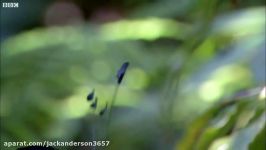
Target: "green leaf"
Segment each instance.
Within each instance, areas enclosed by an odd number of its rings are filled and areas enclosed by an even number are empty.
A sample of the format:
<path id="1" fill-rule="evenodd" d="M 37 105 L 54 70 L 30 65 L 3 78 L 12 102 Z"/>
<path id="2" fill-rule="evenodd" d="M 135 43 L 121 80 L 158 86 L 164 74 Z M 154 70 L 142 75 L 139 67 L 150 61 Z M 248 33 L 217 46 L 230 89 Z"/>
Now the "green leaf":
<path id="1" fill-rule="evenodd" d="M 232 144 L 231 142 L 230 150 L 236 150 L 236 149 L 240 150 L 244 150 L 248 149 L 250 143 L 255 139 L 257 135 L 262 129 L 265 125 L 265 113 L 259 117 L 256 121 L 251 124 L 246 128 L 240 129 L 240 130 L 235 132 L 233 135 Z M 260 143 L 258 146 L 261 144 L 265 144 L 264 143 Z M 258 149 L 253 149 L 256 150 Z"/>
<path id="2" fill-rule="evenodd" d="M 194 121 L 188 129 L 186 134 L 177 147 L 177 149 L 182 150 L 192 150 L 196 142 L 200 137 L 202 133 L 206 128 L 211 120 L 217 116 L 219 112 L 223 111 L 222 110 L 235 103 L 235 101 L 232 101 L 217 105 L 211 108 L 205 113 Z M 211 130 L 210 132 L 212 132 Z"/>
<path id="3" fill-rule="evenodd" d="M 249 150 L 264 150 L 266 149 L 265 144 L 265 135 L 266 131 L 265 130 L 265 125 L 264 127 L 257 135 L 254 140 L 249 146 Z"/>

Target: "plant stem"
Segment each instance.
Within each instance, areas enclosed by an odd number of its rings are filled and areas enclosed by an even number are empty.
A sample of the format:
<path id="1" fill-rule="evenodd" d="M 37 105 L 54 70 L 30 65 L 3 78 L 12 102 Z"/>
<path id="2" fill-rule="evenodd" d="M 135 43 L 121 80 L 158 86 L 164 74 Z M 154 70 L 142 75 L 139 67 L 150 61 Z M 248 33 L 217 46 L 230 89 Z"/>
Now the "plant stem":
<path id="1" fill-rule="evenodd" d="M 106 117 L 107 123 L 107 129 L 109 127 L 111 116 L 112 118 L 112 109 L 114 106 L 115 102 L 118 92 L 120 85 L 119 83 L 115 88 L 114 94 L 113 94 L 110 105 L 109 104 L 109 109 L 106 110 L 108 110 L 107 115 L 107 119 Z"/>

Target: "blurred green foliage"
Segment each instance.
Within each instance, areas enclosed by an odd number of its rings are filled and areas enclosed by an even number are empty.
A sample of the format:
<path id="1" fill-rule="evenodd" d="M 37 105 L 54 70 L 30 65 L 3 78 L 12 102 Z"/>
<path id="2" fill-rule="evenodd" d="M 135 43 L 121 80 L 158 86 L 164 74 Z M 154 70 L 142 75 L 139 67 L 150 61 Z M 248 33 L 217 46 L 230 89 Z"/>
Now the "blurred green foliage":
<path id="1" fill-rule="evenodd" d="M 265 4 L 264 0 L 247 1 L 229 0 L 224 1 L 190 0 L 162 0 L 128 1 L 93 2 L 79 0 L 71 2 L 81 8 L 86 21 L 79 24 L 60 26 L 46 26 L 35 20 L 42 20 L 41 13 L 45 13 L 55 1 L 42 1 L 43 5 L 36 5 L 35 9 L 39 8 L 37 13 L 29 13 L 29 8 L 40 1 L 26 0 L 20 3 L 20 8 L 16 11 L 1 9 L 1 28 L 6 31 L 1 34 L 1 143 L 5 141 L 42 141 L 47 140 L 72 141 L 111 140 L 109 149 L 121 149 L 128 150 L 143 149 L 162 150 L 167 149 L 190 150 L 247 150 L 265 150 L 265 98 L 259 98 L 261 87 L 265 85 Z M 125 61 L 130 61 L 130 67 L 118 92 L 108 135 L 105 134 L 105 125 L 98 113 L 112 97 L 116 86 L 115 76 L 118 68 Z M 120 19 L 99 23 L 92 19 L 93 13 L 102 8 L 102 5 L 122 12 Z M 94 88 L 100 104 L 96 110 L 90 108 L 90 103 L 86 101 L 86 96 Z M 23 19 L 20 12 L 25 12 L 29 20 Z M 7 148 L 1 144 L 1 150 Z M 15 22 L 20 18 L 19 24 Z M 15 16 L 13 20 L 10 15 Z"/>

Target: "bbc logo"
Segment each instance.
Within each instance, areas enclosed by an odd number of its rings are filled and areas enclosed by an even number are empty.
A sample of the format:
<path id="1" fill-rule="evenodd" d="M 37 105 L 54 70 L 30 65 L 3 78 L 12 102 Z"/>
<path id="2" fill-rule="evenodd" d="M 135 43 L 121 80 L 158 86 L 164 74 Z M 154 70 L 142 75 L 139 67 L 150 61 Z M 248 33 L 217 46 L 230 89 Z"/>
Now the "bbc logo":
<path id="1" fill-rule="evenodd" d="M 4 2 L 3 4 L 2 2 L 2 7 L 5 8 L 18 8 L 19 7 L 19 3 L 8 3 Z"/>

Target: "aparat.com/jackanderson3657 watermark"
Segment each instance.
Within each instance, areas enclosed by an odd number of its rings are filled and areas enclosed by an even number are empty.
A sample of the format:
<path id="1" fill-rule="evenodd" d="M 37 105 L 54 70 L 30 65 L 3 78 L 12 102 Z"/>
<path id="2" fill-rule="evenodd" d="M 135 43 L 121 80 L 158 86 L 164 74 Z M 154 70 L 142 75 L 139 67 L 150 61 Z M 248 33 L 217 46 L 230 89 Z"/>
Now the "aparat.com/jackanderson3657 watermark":
<path id="1" fill-rule="evenodd" d="M 36 146 L 51 147 L 49 146 L 56 147 L 63 147 L 67 146 L 72 147 L 85 146 L 83 147 L 98 146 L 108 146 L 110 142 L 111 141 L 85 141 L 81 142 L 71 141 L 66 142 L 60 141 L 52 141 L 34 142 L 21 141 L 19 142 L 3 142 L 3 145 L 6 147 L 15 147 L 32 146 Z"/>

